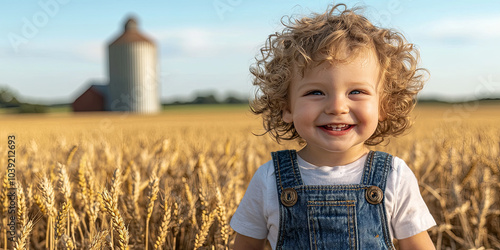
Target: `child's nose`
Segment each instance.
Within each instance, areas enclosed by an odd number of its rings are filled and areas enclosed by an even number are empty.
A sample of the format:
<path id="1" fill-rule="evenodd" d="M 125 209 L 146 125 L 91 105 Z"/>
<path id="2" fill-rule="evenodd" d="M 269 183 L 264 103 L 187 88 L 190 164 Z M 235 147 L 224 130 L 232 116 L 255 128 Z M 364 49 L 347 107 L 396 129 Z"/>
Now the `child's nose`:
<path id="1" fill-rule="evenodd" d="M 345 100 L 345 98 L 338 96 L 336 97 L 332 97 L 328 99 L 330 100 L 326 103 L 325 112 L 325 113 L 333 115 L 337 115 L 349 113 L 349 109 L 347 104 Z"/>

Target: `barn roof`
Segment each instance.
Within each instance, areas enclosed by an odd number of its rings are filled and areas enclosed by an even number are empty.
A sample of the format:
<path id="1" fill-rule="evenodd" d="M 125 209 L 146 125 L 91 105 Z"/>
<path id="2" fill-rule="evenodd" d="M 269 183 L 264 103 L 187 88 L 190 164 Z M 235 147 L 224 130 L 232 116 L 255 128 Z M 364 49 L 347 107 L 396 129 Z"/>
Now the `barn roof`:
<path id="1" fill-rule="evenodd" d="M 107 100 L 109 95 L 109 90 L 108 85 L 94 85 L 94 84 L 89 87 L 91 88 L 100 94 Z"/>

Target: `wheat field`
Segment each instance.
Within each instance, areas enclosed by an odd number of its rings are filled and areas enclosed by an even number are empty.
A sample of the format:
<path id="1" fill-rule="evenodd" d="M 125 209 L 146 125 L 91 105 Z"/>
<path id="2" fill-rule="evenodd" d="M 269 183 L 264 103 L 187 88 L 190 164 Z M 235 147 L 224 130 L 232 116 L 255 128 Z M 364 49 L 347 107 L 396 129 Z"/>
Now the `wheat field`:
<path id="1" fill-rule="evenodd" d="M 294 141 L 279 146 L 267 136 L 254 136 L 263 132 L 260 119 L 249 112 L 247 108 L 170 110 L 158 115 L 145 116 L 128 114 L 84 114 L 0 115 L 0 164 L 2 183 L 0 187 L 1 211 L 0 248 L 10 249 L 231 249 L 235 234 L 229 226 L 229 220 L 236 209 L 255 170 L 271 158 L 270 152 L 287 148 L 300 148 Z M 438 225 L 428 231 L 438 249 L 500 249 L 500 106 L 484 103 L 435 106 L 421 105 L 414 111 L 415 125 L 408 133 L 374 149 L 389 152 L 405 160 L 418 178 L 422 195 Z M 11 189 L 9 170 L 15 168 L 16 187 Z M 15 149 L 15 156 L 7 153 Z M 9 225 L 15 218 L 15 227 Z M 14 203 L 16 210 L 10 210 Z"/>

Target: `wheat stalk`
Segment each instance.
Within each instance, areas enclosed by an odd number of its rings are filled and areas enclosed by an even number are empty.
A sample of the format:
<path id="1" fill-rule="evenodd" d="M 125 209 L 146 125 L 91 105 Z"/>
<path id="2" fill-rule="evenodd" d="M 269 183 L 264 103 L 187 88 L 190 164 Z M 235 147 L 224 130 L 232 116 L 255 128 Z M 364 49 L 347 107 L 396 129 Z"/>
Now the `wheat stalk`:
<path id="1" fill-rule="evenodd" d="M 88 181 L 89 179 L 89 181 L 86 186 L 87 187 L 88 201 L 88 208 L 87 205 L 85 209 L 89 217 L 89 229 L 90 227 L 89 233 L 92 235 L 96 234 L 95 233 L 95 221 L 97 220 L 99 213 L 100 209 L 100 205 L 99 196 L 96 196 L 96 193 L 94 187 L 93 176 L 93 172 L 87 169 L 85 172 L 85 176 Z"/>
<path id="2" fill-rule="evenodd" d="M 25 195 L 24 194 L 25 199 L 26 207 L 28 211 L 29 211 L 31 207 L 32 207 L 34 203 L 33 192 L 33 183 L 28 183 L 30 184 L 27 184 Z"/>
<path id="3" fill-rule="evenodd" d="M 67 207 L 66 216 L 67 233 L 71 235 L 73 235 L 70 229 L 71 229 L 71 216 L 68 216 L 68 214 L 72 214 L 73 209 L 72 206 L 71 194 L 72 194 L 71 186 L 69 177 L 65 165 L 58 163 L 58 176 L 59 190 L 61 193 L 63 197 Z M 64 212 L 64 208 L 63 206 L 63 210 Z"/>
<path id="4" fill-rule="evenodd" d="M 42 198 L 39 194 L 34 194 L 33 197 L 33 199 L 35 203 L 38 207 L 39 209 L 43 214 L 48 216 L 48 211 Z"/>
<path id="5" fill-rule="evenodd" d="M 89 171 L 86 167 L 87 160 L 87 156 L 88 155 L 84 154 L 81 159 L 79 166 L 77 175 L 78 177 L 78 192 L 83 202 L 83 204 L 85 208 L 85 211 L 88 215 L 89 211 L 89 208 L 90 204 L 88 196 L 88 191 L 86 175 L 86 171 Z"/>
<path id="6" fill-rule="evenodd" d="M 71 238 L 67 234 L 63 234 L 60 238 L 60 242 L 61 248 L 67 250 L 71 250 L 75 249 L 75 246 Z"/>
<path id="7" fill-rule="evenodd" d="M 54 239 L 53 220 L 56 214 L 57 214 L 55 209 L 54 202 L 54 191 L 52 185 L 46 176 L 43 176 L 40 182 L 39 186 L 39 190 L 41 193 L 44 206 L 46 209 L 46 216 L 48 216 L 48 219 L 46 235 L 47 239 L 46 244 L 46 248 L 54 249 Z"/>
<path id="8" fill-rule="evenodd" d="M 114 204 L 118 204 L 118 201 L 120 193 L 122 180 L 121 176 L 121 172 L 119 168 L 116 168 L 113 174 L 112 182 L 111 186 L 110 193 L 112 197 L 113 201 Z"/>
<path id="9" fill-rule="evenodd" d="M 483 174 L 483 183 L 485 187 L 484 190 L 484 194 L 483 205 L 481 210 L 479 214 L 479 220 L 476 240 L 475 241 L 475 247 L 479 247 L 483 245 L 483 242 L 487 242 L 487 226 L 486 228 L 487 216 L 488 216 L 490 207 L 493 205 L 494 200 L 492 194 L 491 184 L 490 182 L 491 174 L 490 169 L 487 168 Z"/>
<path id="10" fill-rule="evenodd" d="M 175 201 L 174 200 L 173 207 L 173 216 L 172 220 L 174 223 L 174 227 L 172 228 L 173 236 L 173 249 L 176 249 L 176 246 L 177 242 L 176 242 L 178 234 L 180 230 L 181 225 L 183 224 L 183 220 L 180 215 L 179 206 L 177 202 Z"/>
<path id="11" fill-rule="evenodd" d="M 55 227 L 56 241 L 59 240 L 62 235 L 67 232 L 65 227 L 68 222 L 68 216 L 70 209 L 70 204 L 64 202 L 62 206 L 60 211 L 59 211 L 55 221 Z"/>
<path id="12" fill-rule="evenodd" d="M 58 163 L 57 162 L 58 168 L 58 178 L 59 190 L 63 196 L 65 202 L 69 203 L 70 201 L 71 203 L 71 187 L 69 177 L 65 165 Z"/>
<path id="13" fill-rule="evenodd" d="M 132 239 L 134 243 L 138 245 L 142 245 L 142 240 L 144 237 L 144 232 L 143 226 L 141 220 L 140 208 L 139 207 L 140 196 L 141 176 L 139 171 L 134 167 L 133 167 L 130 175 L 131 179 L 130 190 L 130 196 L 126 199 L 127 213 L 129 217 L 130 225 L 130 231 L 131 235 L 136 235 Z M 130 162 L 129 166 L 134 166 L 134 165 L 133 162 Z"/>
<path id="14" fill-rule="evenodd" d="M 108 231 L 106 230 L 102 230 L 104 231 L 101 231 L 92 236 L 91 237 L 91 243 L 89 246 L 88 250 L 100 250 L 105 242 L 105 238 L 108 233 Z"/>
<path id="15" fill-rule="evenodd" d="M 26 200 L 23 189 L 22 185 L 18 185 L 17 188 L 17 209 L 16 207 L 17 214 L 18 224 L 24 227 L 26 220 L 27 215 L 26 212 L 27 211 L 26 204 Z"/>
<path id="16" fill-rule="evenodd" d="M 2 184 L 2 192 L 0 192 L 0 198 L 2 203 L 1 210 L 1 214 L 5 214 L 5 213 L 8 209 L 8 201 L 7 197 L 9 184 L 8 175 L 8 171 L 7 169 L 3 177 Z"/>
<path id="17" fill-rule="evenodd" d="M 195 202 L 190 188 L 186 178 L 184 177 L 182 177 L 182 181 L 184 185 L 185 196 L 187 201 L 188 207 L 189 208 L 188 213 L 193 227 L 197 225 L 196 215 L 195 210 Z"/>
<path id="18" fill-rule="evenodd" d="M 71 150 L 69 152 L 67 158 L 66 165 L 71 165 L 73 158 L 75 154 L 78 149 L 78 146 L 74 145 L 76 146 L 73 146 Z"/>
<path id="19" fill-rule="evenodd" d="M 170 220 L 171 218 L 171 210 L 169 206 L 168 205 L 168 199 L 165 197 L 163 201 L 163 206 L 162 204 L 163 212 L 159 228 L 157 238 L 155 242 L 154 249 L 161 249 L 161 247 L 165 241 L 168 232 Z"/>
<path id="20" fill-rule="evenodd" d="M 28 237 L 31 232 L 33 228 L 33 224 L 32 220 L 28 220 L 27 222 L 22 228 L 21 232 L 20 237 L 18 237 L 16 242 L 14 244 L 13 250 L 23 250 L 28 248 L 29 244 L 27 244 Z"/>
<path id="21" fill-rule="evenodd" d="M 111 218 L 113 227 L 113 230 L 115 230 L 118 236 L 118 240 L 119 248 L 122 250 L 128 249 L 129 236 L 122 217 L 118 209 L 118 204 L 114 200 L 111 194 L 105 189 L 101 194 L 103 205 L 106 211 Z"/>
<path id="22" fill-rule="evenodd" d="M 149 185 L 149 191 L 150 189 L 148 196 L 149 202 L 147 206 L 146 230 L 145 235 L 145 249 L 147 250 L 148 249 L 148 245 L 149 225 L 149 221 L 151 217 L 153 211 L 154 205 L 154 203 L 157 198 L 158 188 L 159 184 L 159 180 L 154 173 L 153 174 L 150 178 Z"/>
<path id="23" fill-rule="evenodd" d="M 207 215 L 205 210 L 203 211 L 202 220 L 202 224 L 195 237 L 194 245 L 194 249 L 198 249 L 202 247 L 206 240 L 210 228 L 214 221 L 214 213 L 212 212 Z"/>
<path id="24" fill-rule="evenodd" d="M 229 236 L 229 229 L 227 221 L 226 209 L 223 201 L 221 193 L 219 188 L 217 186 L 216 191 L 216 202 L 217 200 L 216 207 L 217 217 L 219 222 L 222 245 L 226 247 L 227 249 L 227 245 Z"/>

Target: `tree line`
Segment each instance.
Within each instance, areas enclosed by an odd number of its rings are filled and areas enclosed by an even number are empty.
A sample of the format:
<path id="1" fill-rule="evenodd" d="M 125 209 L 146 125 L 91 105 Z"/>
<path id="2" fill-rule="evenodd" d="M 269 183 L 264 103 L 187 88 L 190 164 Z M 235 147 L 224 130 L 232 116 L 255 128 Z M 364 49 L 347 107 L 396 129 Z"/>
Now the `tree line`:
<path id="1" fill-rule="evenodd" d="M 5 87 L 0 87 L 0 108 L 8 110 L 13 113 L 44 113 L 48 112 L 49 108 L 48 106 L 39 104 L 33 104 L 19 101 L 17 96 L 9 89 Z"/>

